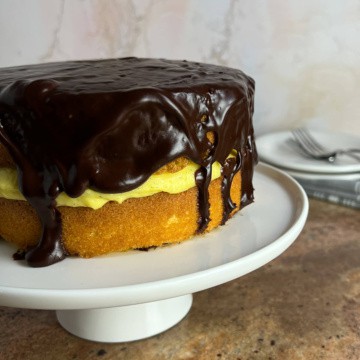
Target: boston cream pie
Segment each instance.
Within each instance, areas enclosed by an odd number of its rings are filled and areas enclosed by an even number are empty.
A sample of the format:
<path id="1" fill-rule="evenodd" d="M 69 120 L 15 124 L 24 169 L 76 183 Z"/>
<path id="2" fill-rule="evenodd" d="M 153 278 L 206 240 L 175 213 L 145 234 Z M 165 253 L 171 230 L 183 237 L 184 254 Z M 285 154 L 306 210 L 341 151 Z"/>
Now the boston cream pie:
<path id="1" fill-rule="evenodd" d="M 87 257 L 118 251 L 156 246 L 181 241 L 225 223 L 235 212 L 253 201 L 252 175 L 257 159 L 252 122 L 254 91 L 254 81 L 239 70 L 201 63 L 158 59 L 122 58 L 102 60 L 62 62 L 0 69 L 0 236 L 27 252 L 25 257 L 30 266 L 45 266 L 58 262 L 68 255 Z"/>

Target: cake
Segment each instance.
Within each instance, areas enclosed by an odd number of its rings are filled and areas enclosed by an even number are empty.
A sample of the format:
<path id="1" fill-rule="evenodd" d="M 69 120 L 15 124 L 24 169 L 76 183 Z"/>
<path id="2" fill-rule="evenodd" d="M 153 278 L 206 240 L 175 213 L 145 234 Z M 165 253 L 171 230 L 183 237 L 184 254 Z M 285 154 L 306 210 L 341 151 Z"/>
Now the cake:
<path id="1" fill-rule="evenodd" d="M 257 159 L 252 121 L 254 92 L 254 81 L 240 70 L 207 64 L 184 61 L 157 59 L 122 58 L 102 60 L 60 62 L 0 69 L 0 236 L 24 252 L 29 266 L 40 267 L 54 264 L 69 255 L 87 257 L 132 249 L 142 249 L 180 242 L 224 224 L 235 213 L 253 201 L 253 172 Z"/>

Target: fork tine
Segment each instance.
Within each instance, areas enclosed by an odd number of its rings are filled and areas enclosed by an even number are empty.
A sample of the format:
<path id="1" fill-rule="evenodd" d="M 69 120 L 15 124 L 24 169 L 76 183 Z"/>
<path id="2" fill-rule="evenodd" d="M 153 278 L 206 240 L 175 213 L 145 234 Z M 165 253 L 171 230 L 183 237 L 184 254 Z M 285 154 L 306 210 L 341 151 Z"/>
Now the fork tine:
<path id="1" fill-rule="evenodd" d="M 295 130 L 298 139 L 302 144 L 302 145 L 307 151 L 310 155 L 315 156 L 323 154 L 325 150 L 310 134 L 305 128 L 300 128 Z"/>
<path id="2" fill-rule="evenodd" d="M 323 152 L 328 150 L 324 148 L 311 134 L 308 129 L 304 128 L 301 128 L 300 130 L 303 135 L 314 148 L 318 149 L 319 152 Z"/>
<path id="3" fill-rule="evenodd" d="M 304 152 L 308 154 L 309 156 L 313 156 L 313 155 L 318 153 L 318 149 L 314 148 L 311 142 L 309 142 L 308 138 L 304 135 L 302 130 L 300 129 L 294 129 L 292 132 L 294 136 L 296 141 L 300 146 Z"/>

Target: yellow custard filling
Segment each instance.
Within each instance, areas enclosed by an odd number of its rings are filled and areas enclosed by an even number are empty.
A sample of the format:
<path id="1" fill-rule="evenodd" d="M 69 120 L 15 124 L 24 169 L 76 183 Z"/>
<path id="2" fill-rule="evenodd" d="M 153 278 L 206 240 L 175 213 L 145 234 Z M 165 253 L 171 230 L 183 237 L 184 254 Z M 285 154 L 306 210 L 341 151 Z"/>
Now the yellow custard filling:
<path id="1" fill-rule="evenodd" d="M 94 209 L 98 209 L 108 202 L 113 201 L 120 203 L 130 198 L 139 198 L 153 195 L 160 192 L 164 192 L 174 194 L 185 191 L 195 186 L 195 180 L 194 173 L 200 167 L 196 164 L 190 163 L 179 171 L 171 173 L 167 173 L 153 174 L 147 181 L 137 188 L 127 192 L 122 193 L 110 194 L 101 193 L 88 189 L 80 196 L 76 198 L 72 198 L 64 193 L 59 194 L 56 200 L 58 206 L 83 207 L 89 207 Z M 17 170 L 8 168 L 0 168 L 0 197 L 12 200 L 25 200 L 18 188 Z M 221 165 L 216 161 L 212 166 L 212 180 L 221 177 Z"/>

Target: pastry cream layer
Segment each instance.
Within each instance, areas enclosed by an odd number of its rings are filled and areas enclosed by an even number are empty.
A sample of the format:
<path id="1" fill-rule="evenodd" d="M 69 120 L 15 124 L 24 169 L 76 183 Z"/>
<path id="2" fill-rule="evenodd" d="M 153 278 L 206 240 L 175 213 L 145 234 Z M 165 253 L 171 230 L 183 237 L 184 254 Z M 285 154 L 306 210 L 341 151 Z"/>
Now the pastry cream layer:
<path id="1" fill-rule="evenodd" d="M 196 164 L 190 163 L 182 169 L 173 173 L 169 173 L 153 174 L 147 181 L 137 188 L 127 192 L 122 193 L 110 194 L 101 193 L 88 189 L 80 196 L 76 198 L 72 198 L 62 192 L 56 200 L 58 206 L 83 207 L 89 207 L 94 209 L 98 209 L 108 202 L 113 201 L 120 203 L 130 198 L 138 198 L 150 196 L 160 192 L 164 192 L 172 194 L 176 194 L 187 190 L 195 186 L 195 180 L 194 173 L 200 167 Z M 9 168 L 0 168 L 0 197 L 12 200 L 25 200 L 18 188 L 17 171 Z M 221 177 L 221 165 L 216 162 L 212 165 L 212 180 Z"/>

